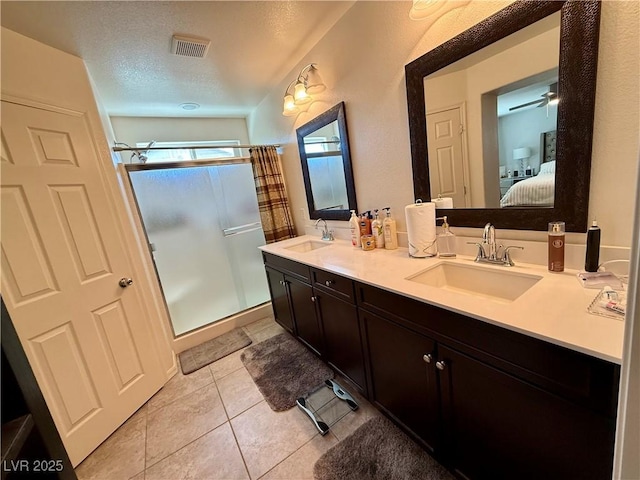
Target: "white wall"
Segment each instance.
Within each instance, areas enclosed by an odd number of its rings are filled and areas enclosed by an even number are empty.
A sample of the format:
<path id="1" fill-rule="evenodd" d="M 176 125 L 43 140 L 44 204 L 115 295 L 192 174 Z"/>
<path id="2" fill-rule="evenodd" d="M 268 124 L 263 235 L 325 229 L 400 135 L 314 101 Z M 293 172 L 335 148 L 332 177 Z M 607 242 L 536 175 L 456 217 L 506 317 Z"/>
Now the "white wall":
<path id="1" fill-rule="evenodd" d="M 246 120 L 242 118 L 178 118 L 138 117 L 110 117 L 112 127 L 117 141 L 133 146 L 138 142 L 148 142 L 152 140 L 163 142 L 181 141 L 185 142 L 227 140 L 239 140 L 241 144 L 249 144 L 249 139 Z M 121 156 L 124 163 L 129 163 L 131 152 L 122 152 Z"/>
<path id="2" fill-rule="evenodd" d="M 400 230 L 406 230 L 403 209 L 414 200 L 406 104 L 404 65 L 490 15 L 511 2 L 473 0 L 469 5 L 450 12 L 428 27 L 428 22 L 413 21 L 407 16 L 412 2 L 357 2 L 257 108 L 248 121 L 250 139 L 256 143 L 280 143 L 284 145 L 283 165 L 297 230 L 302 231 L 309 223 L 299 157 L 297 151 L 295 129 L 340 101 L 345 100 L 358 205 L 360 211 L 391 205 Z M 602 8 L 589 217 L 597 217 L 602 229 L 603 245 L 630 246 L 631 239 L 635 174 L 637 167 L 640 92 L 639 57 L 637 53 L 639 16 L 638 2 L 603 0 Z M 295 117 L 282 117 L 282 93 L 303 65 L 316 61 L 328 87 L 308 109 Z M 546 238 L 546 232 L 501 231 L 499 237 L 540 240 Z M 569 241 L 583 241 L 583 235 L 575 234 Z"/>

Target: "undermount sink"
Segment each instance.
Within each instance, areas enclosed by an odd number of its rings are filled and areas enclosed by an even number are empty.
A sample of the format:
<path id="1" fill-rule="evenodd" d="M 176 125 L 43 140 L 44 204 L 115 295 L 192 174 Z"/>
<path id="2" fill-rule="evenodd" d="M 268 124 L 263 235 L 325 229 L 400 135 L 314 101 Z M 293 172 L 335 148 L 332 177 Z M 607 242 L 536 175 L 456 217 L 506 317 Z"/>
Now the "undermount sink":
<path id="1" fill-rule="evenodd" d="M 407 280 L 442 289 L 470 294 L 504 302 L 511 302 L 515 300 L 536 284 L 542 277 L 540 276 L 520 273 L 507 270 L 498 270 L 475 265 L 467 265 L 455 263 L 444 262 L 406 278 Z"/>
<path id="2" fill-rule="evenodd" d="M 284 248 L 289 250 L 302 253 L 311 251 L 326 247 L 332 244 L 331 243 L 322 241 L 308 240 L 303 242 L 292 245 Z"/>

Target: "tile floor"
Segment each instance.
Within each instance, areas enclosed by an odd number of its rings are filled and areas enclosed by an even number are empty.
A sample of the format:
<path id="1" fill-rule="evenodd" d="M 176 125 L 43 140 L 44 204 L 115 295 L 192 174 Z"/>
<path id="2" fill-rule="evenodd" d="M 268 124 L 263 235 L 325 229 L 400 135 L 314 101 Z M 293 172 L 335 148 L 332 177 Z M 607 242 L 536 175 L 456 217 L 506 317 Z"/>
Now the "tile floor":
<path id="1" fill-rule="evenodd" d="M 310 420 L 296 407 L 284 412 L 273 412 L 263 398 L 240 359 L 240 350 L 185 377 L 180 371 L 168 383 L 75 469 L 79 480 L 97 479 L 104 480 L 230 480 L 234 479 L 299 480 L 313 479 L 313 465 L 323 452 L 347 436 L 368 419 L 379 414 L 364 398 L 354 394 L 360 406 L 359 410 L 349 413 L 334 426 L 326 436 L 320 436 Z M 266 318 L 243 327 L 255 344 L 284 331 L 272 318 Z"/>

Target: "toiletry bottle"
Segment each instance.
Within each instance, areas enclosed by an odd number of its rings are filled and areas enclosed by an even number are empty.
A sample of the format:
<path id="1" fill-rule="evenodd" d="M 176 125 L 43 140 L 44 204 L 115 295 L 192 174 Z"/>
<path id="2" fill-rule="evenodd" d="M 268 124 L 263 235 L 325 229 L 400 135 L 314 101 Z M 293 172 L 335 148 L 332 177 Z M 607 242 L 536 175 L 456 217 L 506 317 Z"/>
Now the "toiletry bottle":
<path id="1" fill-rule="evenodd" d="M 374 236 L 376 248 L 384 248 L 384 234 L 382 221 L 379 217 L 378 209 L 374 210 L 375 217 L 371 224 L 372 231 L 372 235 Z"/>
<path id="2" fill-rule="evenodd" d="M 395 219 L 391 218 L 390 207 L 383 208 L 386 210 L 386 217 L 383 221 L 383 229 L 384 235 L 385 249 L 393 250 L 398 248 L 397 232 L 397 228 Z"/>
<path id="3" fill-rule="evenodd" d="M 552 272 L 564 272 L 565 241 L 565 222 L 550 222 L 548 226 L 548 270 Z"/>
<path id="4" fill-rule="evenodd" d="M 359 220 L 356 214 L 355 210 L 351 210 L 351 216 L 349 221 L 349 225 L 351 234 L 351 242 L 353 246 L 357 248 L 361 248 L 360 229 Z"/>
<path id="5" fill-rule="evenodd" d="M 442 231 L 437 237 L 437 248 L 439 257 L 446 257 L 451 258 L 456 257 L 455 248 L 455 235 L 450 231 L 450 227 L 447 221 L 447 216 L 444 216 L 443 219 Z"/>
<path id="6" fill-rule="evenodd" d="M 596 220 L 593 220 L 592 224 L 587 233 L 586 247 L 585 270 L 587 272 L 597 272 L 599 264 L 599 255 L 601 231 L 597 224 Z"/>
<path id="7" fill-rule="evenodd" d="M 362 214 L 359 221 L 360 233 L 361 237 L 363 235 L 370 235 L 371 233 L 371 222 L 368 217 L 369 211 L 367 211 Z"/>

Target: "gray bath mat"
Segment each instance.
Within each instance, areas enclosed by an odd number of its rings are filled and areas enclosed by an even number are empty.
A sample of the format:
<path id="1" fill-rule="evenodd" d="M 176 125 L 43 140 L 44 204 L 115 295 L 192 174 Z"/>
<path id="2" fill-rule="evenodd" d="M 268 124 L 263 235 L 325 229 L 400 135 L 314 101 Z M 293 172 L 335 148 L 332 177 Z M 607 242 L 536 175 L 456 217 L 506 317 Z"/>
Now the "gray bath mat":
<path id="1" fill-rule="evenodd" d="M 241 359 L 271 409 L 275 411 L 283 411 L 296 406 L 296 399 L 311 391 L 326 380 L 334 377 L 333 371 L 288 333 L 282 333 L 250 347 L 241 354 Z"/>
<path id="2" fill-rule="evenodd" d="M 182 352 L 178 355 L 182 371 L 185 375 L 191 373 L 252 343 L 252 341 L 242 329 L 238 328 L 229 332 Z"/>
<path id="3" fill-rule="evenodd" d="M 453 476 L 398 428 L 384 417 L 377 417 L 368 421 L 349 436 L 332 447 L 320 457 L 314 466 L 314 479 L 319 480 L 363 480 L 416 480 L 454 480 Z"/>

